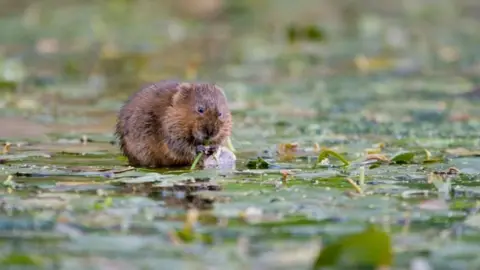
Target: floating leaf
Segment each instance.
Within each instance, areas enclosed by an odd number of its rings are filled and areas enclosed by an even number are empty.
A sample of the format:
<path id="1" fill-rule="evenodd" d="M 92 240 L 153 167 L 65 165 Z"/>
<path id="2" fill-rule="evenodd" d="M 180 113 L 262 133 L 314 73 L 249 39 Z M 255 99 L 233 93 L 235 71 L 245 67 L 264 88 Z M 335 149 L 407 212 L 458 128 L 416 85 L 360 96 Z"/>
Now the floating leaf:
<path id="1" fill-rule="evenodd" d="M 277 151 L 279 155 L 279 159 L 283 161 L 290 161 L 294 160 L 299 147 L 298 148 L 298 143 L 287 143 L 283 144 L 279 144 L 278 147 Z"/>
<path id="2" fill-rule="evenodd" d="M 106 198 L 100 201 L 94 203 L 94 209 L 98 210 L 102 210 L 112 206 L 113 205 L 113 201 L 112 197 L 106 197 Z"/>
<path id="3" fill-rule="evenodd" d="M 326 158 L 330 157 L 328 156 L 333 156 L 341 161 L 344 165 L 345 166 L 347 166 L 351 163 L 347 160 L 341 155 L 329 149 L 323 149 L 319 154 L 317 159 L 317 163 L 314 166 L 314 168 L 323 160 Z"/>
<path id="4" fill-rule="evenodd" d="M 480 151 L 476 150 L 471 150 L 461 147 L 458 148 L 448 149 L 445 150 L 446 153 L 456 157 L 476 157 L 480 156 Z"/>
<path id="5" fill-rule="evenodd" d="M 151 183 L 160 182 L 170 177 L 176 175 L 164 175 L 157 173 L 148 173 L 143 176 L 140 177 L 123 179 L 115 180 L 111 181 L 111 183 L 130 184 L 140 184 Z"/>
<path id="6" fill-rule="evenodd" d="M 43 265 L 43 261 L 41 256 L 35 255 L 12 254 L 11 254 L 2 259 L 1 264 L 5 266 L 8 265 L 20 265 L 41 266 Z"/>
<path id="7" fill-rule="evenodd" d="M 382 163 L 381 162 L 377 162 L 372 164 L 369 166 L 369 168 L 370 170 L 380 167 Z"/>
<path id="8" fill-rule="evenodd" d="M 391 162 L 397 164 L 406 164 L 411 163 L 414 157 L 415 157 L 415 153 L 413 152 L 403 152 L 399 153 L 391 158 Z"/>
<path id="9" fill-rule="evenodd" d="M 13 178 L 12 175 L 9 175 L 5 181 L 3 181 L 2 185 L 5 187 L 15 188 L 17 185 L 17 183 L 11 179 Z"/>
<path id="10" fill-rule="evenodd" d="M 323 41 L 324 39 L 324 32 L 318 27 L 314 25 L 310 25 L 306 27 L 305 28 L 305 35 L 308 40 L 313 41 Z"/>
<path id="11" fill-rule="evenodd" d="M 174 236 L 175 237 L 185 243 L 189 243 L 194 241 L 199 240 L 205 243 L 211 243 L 214 241 L 210 235 L 195 232 L 194 227 L 195 223 L 197 222 L 199 217 L 199 213 L 197 209 L 189 209 L 187 212 L 184 225 L 182 229 L 176 230 Z"/>
<path id="12" fill-rule="evenodd" d="M 51 155 L 45 153 L 31 152 L 29 153 L 25 153 L 13 155 L 9 154 L 5 155 L 0 155 L 0 160 L 5 160 L 3 161 L 12 160 L 21 160 L 34 157 L 51 158 Z"/>
<path id="13" fill-rule="evenodd" d="M 269 167 L 269 163 L 265 161 L 265 160 L 260 157 L 259 157 L 255 160 L 251 160 L 246 164 L 247 168 L 252 169 L 268 169 Z"/>
<path id="14" fill-rule="evenodd" d="M 15 90 L 17 86 L 17 83 L 15 82 L 3 80 L 0 80 L 0 89 L 4 89 Z"/>
<path id="15" fill-rule="evenodd" d="M 317 26 L 315 25 L 299 26 L 293 25 L 289 25 L 286 31 L 287 33 L 287 38 L 291 44 L 295 43 L 299 40 L 304 40 L 314 42 L 320 42 L 324 40 L 325 38 L 324 31 Z"/>
<path id="16" fill-rule="evenodd" d="M 425 154 L 425 159 L 421 162 L 425 164 L 438 163 L 444 162 L 444 158 L 439 157 L 433 158 L 431 152 L 427 149 L 423 149 L 423 153 Z"/>
<path id="17" fill-rule="evenodd" d="M 314 264 L 313 269 L 321 269 L 322 267 L 333 266 L 341 266 L 341 269 L 350 269 L 362 266 L 379 267 L 391 266 L 393 259 L 393 253 L 390 236 L 388 234 L 373 227 L 369 227 L 365 231 L 358 233 L 345 236 L 340 239 L 336 242 L 322 249 Z"/>
<path id="18" fill-rule="evenodd" d="M 297 37 L 298 35 L 296 30 L 294 26 L 292 25 L 290 25 L 287 29 L 287 37 L 290 43 L 295 43 L 297 39 Z"/>
<path id="19" fill-rule="evenodd" d="M 378 160 L 376 161 L 388 163 L 391 161 L 385 155 L 381 154 L 368 154 L 365 159 L 365 161 L 374 160 Z"/>
<path id="20" fill-rule="evenodd" d="M 119 155 L 115 157 L 117 160 L 121 161 L 128 162 L 128 158 L 127 157 L 122 155 Z"/>
<path id="21" fill-rule="evenodd" d="M 393 68 L 395 64 L 395 60 L 394 58 L 378 56 L 379 57 L 368 57 L 364 55 L 359 55 L 354 58 L 354 63 L 357 68 L 358 69 L 364 72 L 368 71 L 379 70 L 384 70 L 388 69 Z"/>

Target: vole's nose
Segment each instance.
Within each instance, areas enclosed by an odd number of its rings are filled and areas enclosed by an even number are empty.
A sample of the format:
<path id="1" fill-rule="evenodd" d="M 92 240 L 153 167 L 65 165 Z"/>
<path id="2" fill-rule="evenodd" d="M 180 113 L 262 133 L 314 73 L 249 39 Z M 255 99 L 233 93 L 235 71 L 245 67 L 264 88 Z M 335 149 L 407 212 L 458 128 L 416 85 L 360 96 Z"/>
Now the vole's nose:
<path id="1" fill-rule="evenodd" d="M 211 139 L 214 135 L 215 131 L 213 127 L 209 125 L 208 125 L 204 127 L 204 132 L 203 130 L 205 138 L 206 139 Z"/>

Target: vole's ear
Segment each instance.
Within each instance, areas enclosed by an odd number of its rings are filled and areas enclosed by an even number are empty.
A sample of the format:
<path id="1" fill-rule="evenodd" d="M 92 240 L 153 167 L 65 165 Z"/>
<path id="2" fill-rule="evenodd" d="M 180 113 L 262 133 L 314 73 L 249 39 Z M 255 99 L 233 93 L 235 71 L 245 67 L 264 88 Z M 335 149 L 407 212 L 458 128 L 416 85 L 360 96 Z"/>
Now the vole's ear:
<path id="1" fill-rule="evenodd" d="M 223 88 L 216 84 L 213 84 L 213 85 L 225 98 L 226 99 L 227 97 Z"/>
<path id="2" fill-rule="evenodd" d="M 193 89 L 194 88 L 193 84 L 185 82 L 177 85 L 177 87 L 176 87 L 178 91 L 174 94 L 173 99 L 173 103 L 174 105 L 188 96 L 189 96 L 189 94 Z"/>
<path id="3" fill-rule="evenodd" d="M 177 89 L 180 91 L 191 91 L 193 87 L 192 83 L 184 82 L 177 84 Z"/>

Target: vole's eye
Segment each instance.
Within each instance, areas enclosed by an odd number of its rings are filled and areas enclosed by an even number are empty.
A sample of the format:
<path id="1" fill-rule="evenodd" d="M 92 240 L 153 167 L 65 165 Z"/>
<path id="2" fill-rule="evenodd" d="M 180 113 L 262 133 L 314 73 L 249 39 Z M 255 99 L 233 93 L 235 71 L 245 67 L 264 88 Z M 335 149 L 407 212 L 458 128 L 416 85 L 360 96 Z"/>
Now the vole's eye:
<path id="1" fill-rule="evenodd" d="M 198 107 L 197 110 L 198 113 L 203 114 L 204 112 L 204 108 L 202 107 Z"/>
<path id="2" fill-rule="evenodd" d="M 218 117 L 221 117 L 222 115 L 222 113 L 220 112 L 218 112 Z"/>

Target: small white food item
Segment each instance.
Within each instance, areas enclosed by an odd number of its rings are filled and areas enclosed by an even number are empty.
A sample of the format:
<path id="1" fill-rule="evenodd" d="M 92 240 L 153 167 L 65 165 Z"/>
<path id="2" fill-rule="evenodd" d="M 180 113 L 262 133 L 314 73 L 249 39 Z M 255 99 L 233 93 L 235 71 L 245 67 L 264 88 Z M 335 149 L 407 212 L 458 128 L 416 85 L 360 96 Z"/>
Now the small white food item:
<path id="1" fill-rule="evenodd" d="M 205 169 L 224 169 L 226 170 L 235 169 L 236 165 L 236 157 L 234 153 L 227 148 L 222 146 L 213 154 L 209 156 L 204 160 L 204 164 L 203 164 Z"/>

